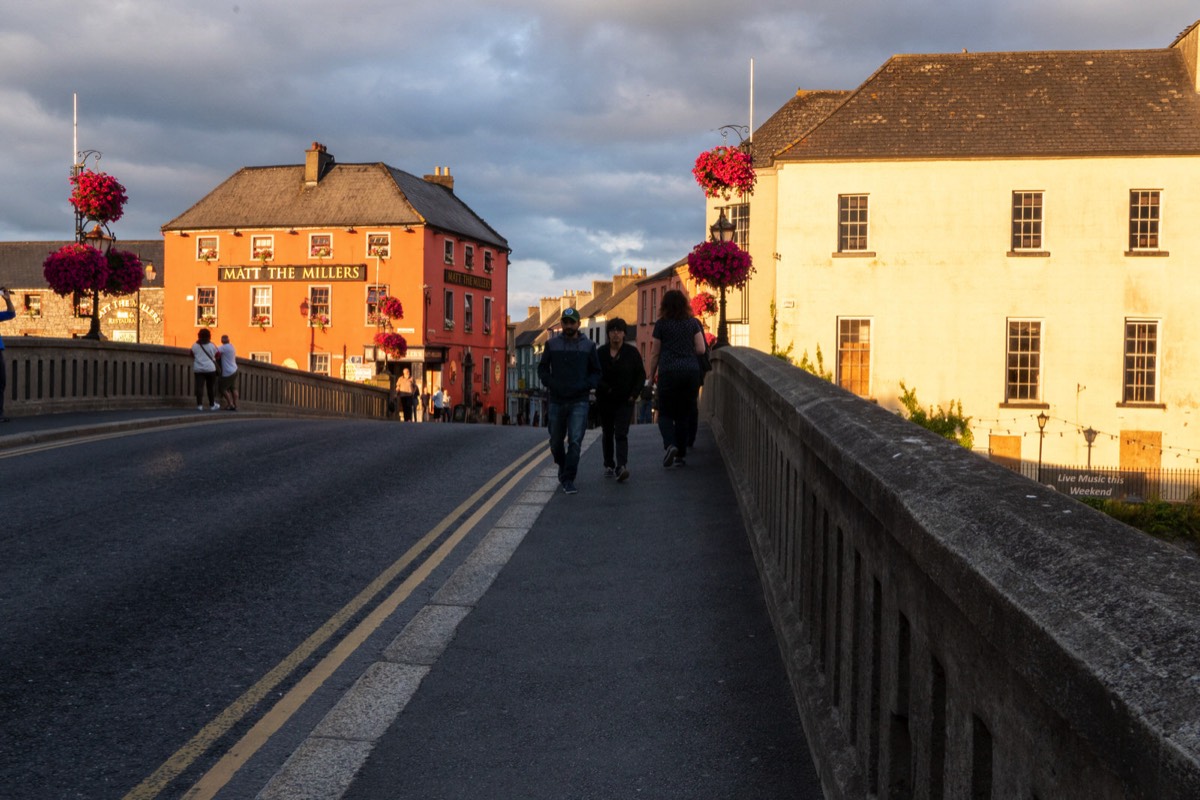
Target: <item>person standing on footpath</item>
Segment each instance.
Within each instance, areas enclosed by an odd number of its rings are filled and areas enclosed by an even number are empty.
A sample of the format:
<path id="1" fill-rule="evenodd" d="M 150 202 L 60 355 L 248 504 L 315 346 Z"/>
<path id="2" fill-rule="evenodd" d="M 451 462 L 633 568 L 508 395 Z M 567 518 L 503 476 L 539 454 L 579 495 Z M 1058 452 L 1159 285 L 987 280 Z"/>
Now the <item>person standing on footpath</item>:
<path id="1" fill-rule="evenodd" d="M 564 494 L 576 494 L 575 483 L 583 438 L 586 431 L 590 394 L 599 385 L 601 374 L 600 364 L 595 344 L 588 338 L 580 335 L 580 317 L 577 309 L 569 308 L 562 312 L 561 320 L 562 330 L 560 335 L 551 338 L 547 343 L 539 363 L 538 376 L 549 395 L 549 405 L 547 413 L 551 452 L 558 467 L 558 478 Z"/>
<path id="2" fill-rule="evenodd" d="M 396 390 L 404 421 L 409 422 L 413 421 L 414 391 L 415 383 L 408 368 L 403 368 L 401 376 L 397 379 Z"/>
<path id="3" fill-rule="evenodd" d="M 225 403 L 226 411 L 237 411 L 239 398 L 238 387 L 238 369 L 236 361 L 236 351 L 231 343 L 228 335 L 221 335 L 222 344 L 217 348 L 219 373 L 218 374 L 218 390 Z"/>
<path id="4" fill-rule="evenodd" d="M 616 477 L 617 482 L 625 482 L 630 476 L 628 465 L 628 434 L 635 404 L 646 376 L 644 366 L 636 347 L 625 342 L 627 324 L 622 318 L 615 318 L 607 322 L 608 346 L 600 349 L 599 356 L 602 375 L 597 392 L 597 407 L 601 423 L 605 477 Z"/>
<path id="5" fill-rule="evenodd" d="M 653 329 L 648 382 L 656 378 L 658 395 L 658 423 L 664 446 L 663 467 L 684 467 L 692 417 L 698 413 L 697 402 L 701 373 L 697 356 L 706 352 L 706 343 L 702 327 L 692 315 L 685 295 L 680 290 L 671 290 L 664 293 L 660 306 L 660 313 Z"/>
<path id="6" fill-rule="evenodd" d="M 203 403 L 203 392 L 206 391 L 210 409 L 215 411 L 220 409 L 219 403 L 215 402 L 214 396 L 218 371 L 217 363 L 219 358 L 216 347 L 211 343 L 211 331 L 206 328 L 201 328 L 198 333 L 198 340 L 192 346 L 195 397 L 198 411 L 203 411 L 205 407 Z"/>
<path id="7" fill-rule="evenodd" d="M 4 397 L 7 385 L 6 366 L 4 356 L 5 347 L 0 336 L 0 423 L 6 423 L 10 421 L 4 414 Z M 0 311 L 0 323 L 16 318 L 16 312 L 10 295 L 7 289 L 0 289 L 0 297 L 4 302 L 6 306 L 5 310 Z"/>

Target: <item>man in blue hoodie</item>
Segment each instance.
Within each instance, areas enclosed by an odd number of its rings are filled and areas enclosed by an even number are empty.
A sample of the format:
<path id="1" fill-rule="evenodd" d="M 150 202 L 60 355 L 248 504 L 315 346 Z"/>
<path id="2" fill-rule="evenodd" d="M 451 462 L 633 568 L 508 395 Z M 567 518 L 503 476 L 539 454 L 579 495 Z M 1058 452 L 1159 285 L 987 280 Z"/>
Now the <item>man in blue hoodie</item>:
<path id="1" fill-rule="evenodd" d="M 586 431 L 590 393 L 598 387 L 602 374 L 596 346 L 589 338 L 580 335 L 580 316 L 575 308 L 567 308 L 561 315 L 562 333 L 548 340 L 539 363 L 538 376 L 549 395 L 548 420 L 551 452 L 558 467 L 558 477 L 563 493 L 576 494 L 575 483 L 583 438 Z"/>

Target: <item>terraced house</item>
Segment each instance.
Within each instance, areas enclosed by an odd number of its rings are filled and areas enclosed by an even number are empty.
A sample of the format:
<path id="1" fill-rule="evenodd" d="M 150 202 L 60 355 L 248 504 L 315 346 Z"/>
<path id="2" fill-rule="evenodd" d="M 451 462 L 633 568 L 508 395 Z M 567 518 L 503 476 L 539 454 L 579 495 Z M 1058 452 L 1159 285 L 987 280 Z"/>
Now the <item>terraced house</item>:
<path id="1" fill-rule="evenodd" d="M 504 411 L 508 242 L 458 197 L 448 167 L 421 178 L 382 163 L 338 163 L 322 144 L 312 143 L 302 164 L 243 168 L 162 228 L 166 263 L 164 344 L 189 347 L 201 326 L 211 328 L 215 338 L 229 333 L 240 355 L 280 365 L 359 380 L 375 375 L 374 335 L 388 329 L 406 338 L 408 353 L 391 363 L 394 371 L 407 367 L 429 393 L 442 386 L 457 404 L 476 398 L 484 410 Z M 379 312 L 383 297 L 397 298 L 403 306 L 403 318 L 392 319 Z"/>
<path id="2" fill-rule="evenodd" d="M 752 199 L 728 206 L 758 270 L 747 292 L 751 345 L 769 350 L 771 304 L 777 309 L 777 346 L 813 356 L 819 346 L 839 385 L 891 408 L 898 408 L 902 381 L 925 406 L 961 400 L 978 448 L 997 458 L 1034 460 L 1043 446 L 1045 462 L 1148 468 L 1200 465 L 1200 315 L 1196 314 L 1200 249 L 1200 99 L 1195 24 L 1162 49 L 896 55 L 853 91 L 800 92 L 756 132 L 753 147 L 760 180 Z M 710 223 L 720 205 L 709 201 Z"/>

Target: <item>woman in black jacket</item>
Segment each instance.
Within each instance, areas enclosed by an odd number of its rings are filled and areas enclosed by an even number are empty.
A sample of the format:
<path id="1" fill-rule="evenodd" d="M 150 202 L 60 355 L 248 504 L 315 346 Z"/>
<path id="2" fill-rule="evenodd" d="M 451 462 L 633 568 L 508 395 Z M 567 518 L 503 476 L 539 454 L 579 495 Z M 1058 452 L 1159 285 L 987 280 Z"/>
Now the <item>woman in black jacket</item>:
<path id="1" fill-rule="evenodd" d="M 635 403 L 645 379 L 644 365 L 636 347 L 625 342 L 627 324 L 622 318 L 614 318 L 606 323 L 608 346 L 600 349 L 601 381 L 597 390 L 597 410 L 601 421 L 605 477 L 616 477 L 619 483 L 629 479 L 628 460 L 628 434 Z"/>

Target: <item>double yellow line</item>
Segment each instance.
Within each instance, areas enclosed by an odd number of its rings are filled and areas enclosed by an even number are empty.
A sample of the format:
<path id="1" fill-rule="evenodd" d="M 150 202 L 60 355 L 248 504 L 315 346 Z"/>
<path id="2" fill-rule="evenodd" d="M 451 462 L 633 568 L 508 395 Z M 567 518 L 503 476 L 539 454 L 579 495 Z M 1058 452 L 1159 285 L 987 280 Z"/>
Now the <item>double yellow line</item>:
<path id="1" fill-rule="evenodd" d="M 345 661 L 454 550 L 470 532 L 525 476 L 546 458 L 547 449 L 543 442 L 526 452 L 473 493 L 276 666 L 212 720 L 139 785 L 125 795 L 124 800 L 148 800 L 156 796 L 184 772 L 313 653 L 331 639 L 338 630 L 369 603 L 459 519 L 503 481 L 503 485 L 453 531 L 445 541 L 353 629 L 216 763 L 184 796 L 190 800 L 211 799 Z"/>

